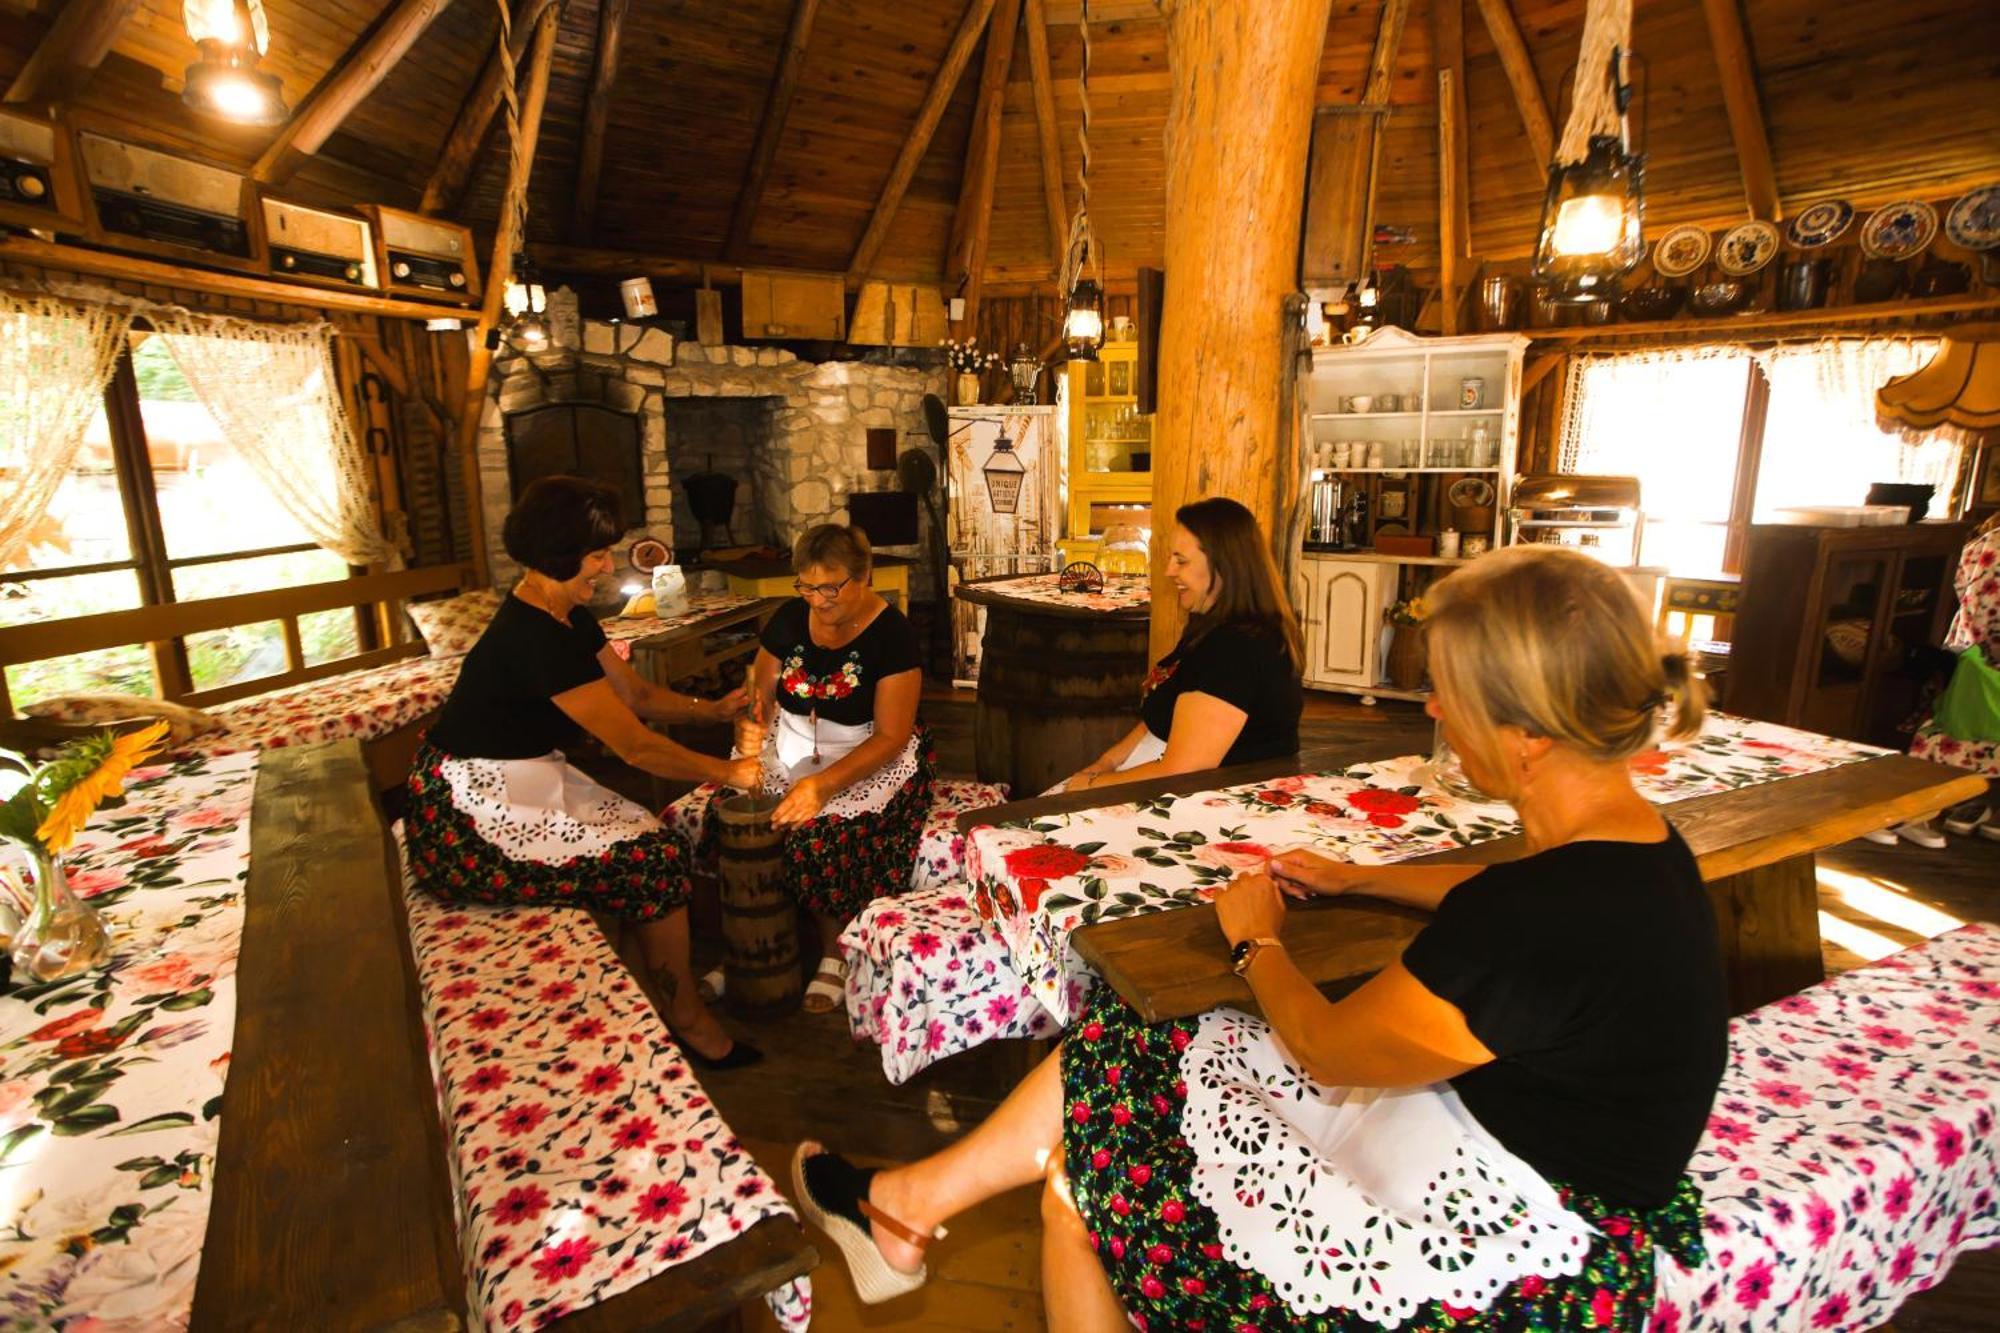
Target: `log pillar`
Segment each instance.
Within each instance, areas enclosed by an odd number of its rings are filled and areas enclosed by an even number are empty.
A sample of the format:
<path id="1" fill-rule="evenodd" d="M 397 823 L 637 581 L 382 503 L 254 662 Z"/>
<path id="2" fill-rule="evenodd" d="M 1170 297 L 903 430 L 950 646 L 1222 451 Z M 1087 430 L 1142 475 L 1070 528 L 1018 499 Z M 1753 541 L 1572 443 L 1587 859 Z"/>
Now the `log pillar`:
<path id="1" fill-rule="evenodd" d="M 1276 536 L 1281 469 L 1289 466 L 1290 423 L 1281 420 L 1282 380 L 1297 373 L 1284 354 L 1284 297 L 1297 287 L 1302 203 L 1317 72 L 1326 37 L 1330 0 L 1269 0 L 1252 6 L 1217 0 L 1177 0 L 1168 19 L 1168 45 L 1172 90 L 1166 133 L 1165 290 L 1159 344 L 1160 401 L 1153 448 L 1153 607 L 1149 645 L 1155 659 L 1173 646 L 1184 622 L 1164 575 L 1173 510 L 1192 499 L 1224 495 L 1246 504 L 1269 535 Z"/>

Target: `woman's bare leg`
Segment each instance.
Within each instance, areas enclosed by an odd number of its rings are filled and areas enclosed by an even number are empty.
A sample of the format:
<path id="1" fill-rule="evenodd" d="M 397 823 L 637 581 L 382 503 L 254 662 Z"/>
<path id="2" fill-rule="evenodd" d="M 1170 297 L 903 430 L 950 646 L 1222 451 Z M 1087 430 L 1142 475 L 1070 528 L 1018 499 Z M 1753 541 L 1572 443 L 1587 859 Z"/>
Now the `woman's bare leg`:
<path id="1" fill-rule="evenodd" d="M 1042 1227 L 1041 1266 L 1045 1310 L 1050 1333 L 1121 1333 L 1131 1327 L 1125 1311 L 1111 1286 L 1069 1192 L 1067 1177 L 1059 1164 L 1051 1164 L 1041 1202 Z"/>
<path id="2" fill-rule="evenodd" d="M 711 1059 L 726 1057 L 732 1046 L 731 1039 L 701 1000 L 692 970 L 688 913 L 684 905 L 661 918 L 641 924 L 638 929 L 644 964 L 665 995 L 665 1019 L 700 1054 Z"/>
<path id="3" fill-rule="evenodd" d="M 1043 1180 L 1050 1167 L 1060 1165 L 1062 1088 L 1058 1050 L 1033 1070 L 979 1127 L 951 1146 L 919 1162 L 879 1172 L 872 1180 L 869 1196 L 876 1208 L 921 1233 L 928 1233 L 959 1212 L 1007 1190 Z M 921 1250 L 883 1231 L 870 1229 L 885 1259 L 899 1271 L 913 1272 L 923 1263 Z"/>

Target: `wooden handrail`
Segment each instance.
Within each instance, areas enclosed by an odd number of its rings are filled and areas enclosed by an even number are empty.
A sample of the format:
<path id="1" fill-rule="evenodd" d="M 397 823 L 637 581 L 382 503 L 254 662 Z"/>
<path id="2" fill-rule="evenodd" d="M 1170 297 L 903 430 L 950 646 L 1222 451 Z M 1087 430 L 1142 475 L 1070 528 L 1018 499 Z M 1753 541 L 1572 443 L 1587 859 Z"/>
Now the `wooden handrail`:
<path id="1" fill-rule="evenodd" d="M 0 664 L 9 665 L 141 643 L 169 641 L 190 634 L 322 611 L 399 600 L 423 594 L 466 587 L 471 577 L 471 566 L 459 563 L 230 596 L 164 604 L 53 621 L 0 628 Z"/>

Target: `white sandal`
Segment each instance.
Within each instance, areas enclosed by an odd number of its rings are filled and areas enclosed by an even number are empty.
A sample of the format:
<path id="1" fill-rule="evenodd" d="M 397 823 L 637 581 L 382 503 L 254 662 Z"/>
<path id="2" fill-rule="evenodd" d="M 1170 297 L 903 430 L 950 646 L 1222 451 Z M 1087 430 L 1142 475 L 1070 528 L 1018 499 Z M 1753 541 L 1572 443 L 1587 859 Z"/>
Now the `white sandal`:
<path id="1" fill-rule="evenodd" d="M 865 1226 L 853 1214 L 921 1250 L 948 1233 L 942 1225 L 927 1236 L 880 1211 L 867 1199 L 867 1180 L 874 1172 L 858 1173 L 851 1203 L 844 1207 L 845 1200 L 819 1198 L 807 1186 L 805 1162 L 822 1154 L 839 1159 L 814 1141 L 801 1142 L 793 1157 L 791 1174 L 796 1202 L 806 1220 L 826 1234 L 841 1251 L 860 1300 L 865 1304 L 880 1304 L 923 1286 L 928 1278 L 927 1264 L 908 1274 L 890 1266 Z"/>
<path id="2" fill-rule="evenodd" d="M 801 1006 L 804 1012 L 815 1015 L 830 1013 L 844 1004 L 846 973 L 844 959 L 835 954 L 821 958 L 814 978 L 805 990 Z"/>

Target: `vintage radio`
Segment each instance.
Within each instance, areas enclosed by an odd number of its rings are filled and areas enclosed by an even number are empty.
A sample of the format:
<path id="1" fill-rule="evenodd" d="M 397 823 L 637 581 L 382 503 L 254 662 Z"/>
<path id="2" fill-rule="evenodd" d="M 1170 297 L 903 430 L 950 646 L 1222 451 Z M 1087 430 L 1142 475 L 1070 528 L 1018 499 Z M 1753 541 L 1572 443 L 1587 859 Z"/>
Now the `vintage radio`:
<path id="1" fill-rule="evenodd" d="M 66 128 L 46 118 L 0 108 L 0 223 L 51 231 L 81 232 L 85 226 L 81 195 L 75 173 L 71 139 Z"/>
<path id="2" fill-rule="evenodd" d="M 377 253 L 382 286 L 390 292 L 472 305 L 479 301 L 479 283 L 470 230 L 452 223 L 383 206 L 365 205 L 360 209 L 375 225 Z"/>
<path id="3" fill-rule="evenodd" d="M 95 217 L 94 240 L 126 249 L 141 249 L 177 258 L 198 257 L 205 262 L 260 271 L 255 236 L 247 221 L 248 184 L 241 174 L 87 132 L 79 135 L 81 159 Z"/>
<path id="4" fill-rule="evenodd" d="M 261 202 L 267 268 L 275 275 L 326 286 L 376 289 L 380 287 L 373 230 L 365 219 L 265 197 Z"/>

